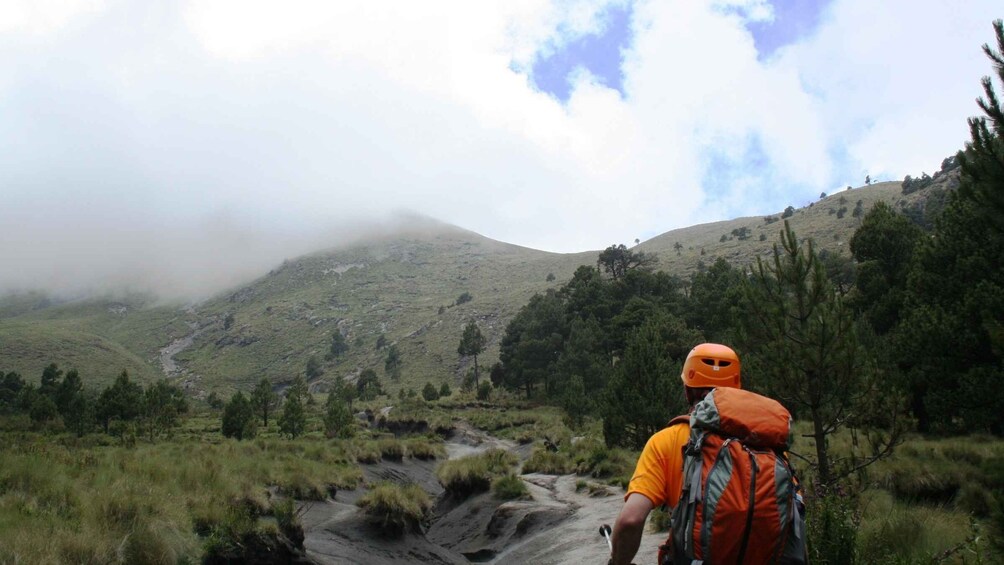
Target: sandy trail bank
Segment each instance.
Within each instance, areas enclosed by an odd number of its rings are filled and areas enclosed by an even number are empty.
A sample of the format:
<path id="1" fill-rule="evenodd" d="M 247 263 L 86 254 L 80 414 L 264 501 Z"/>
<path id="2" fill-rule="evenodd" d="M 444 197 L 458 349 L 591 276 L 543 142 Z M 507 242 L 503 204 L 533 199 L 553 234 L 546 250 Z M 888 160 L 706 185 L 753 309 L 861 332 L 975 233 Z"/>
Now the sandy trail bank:
<path id="1" fill-rule="evenodd" d="M 436 462 L 406 460 L 362 466 L 367 484 L 386 480 L 417 483 L 438 501 L 424 532 L 407 533 L 402 537 L 390 538 L 369 524 L 354 503 L 366 490 L 339 491 L 333 500 L 301 505 L 307 556 L 317 564 L 348 564 L 387 565 L 405 563 L 430 564 L 454 564 L 481 563 L 500 564 L 581 565 L 606 562 L 608 555 L 606 543 L 598 534 L 600 524 L 613 523 L 622 504 L 623 490 L 610 486 L 591 496 L 587 490 L 576 491 L 577 482 L 590 479 L 569 475 L 559 476 L 531 474 L 521 476 L 531 492 L 532 500 L 498 501 L 488 492 L 459 501 L 446 497 L 435 476 Z M 450 458 L 462 457 L 496 447 L 510 450 L 525 460 L 531 448 L 493 437 L 460 422 L 445 446 Z M 646 532 L 636 562 L 652 562 L 665 535 Z"/>

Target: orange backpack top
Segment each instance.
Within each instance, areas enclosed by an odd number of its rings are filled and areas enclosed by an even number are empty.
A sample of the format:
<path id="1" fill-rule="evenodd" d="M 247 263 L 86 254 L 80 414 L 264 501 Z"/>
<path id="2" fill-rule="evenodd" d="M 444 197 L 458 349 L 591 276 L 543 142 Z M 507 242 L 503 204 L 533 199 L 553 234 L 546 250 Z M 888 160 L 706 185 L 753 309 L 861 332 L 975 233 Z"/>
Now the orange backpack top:
<path id="1" fill-rule="evenodd" d="M 777 401 L 737 388 L 716 388 L 696 405 L 690 416 L 690 439 L 684 450 L 684 477 L 681 497 L 671 515 L 671 550 L 665 552 L 664 564 L 685 565 L 805 563 L 804 513 L 797 481 L 785 454 L 790 442 L 791 420 L 789 412 Z"/>

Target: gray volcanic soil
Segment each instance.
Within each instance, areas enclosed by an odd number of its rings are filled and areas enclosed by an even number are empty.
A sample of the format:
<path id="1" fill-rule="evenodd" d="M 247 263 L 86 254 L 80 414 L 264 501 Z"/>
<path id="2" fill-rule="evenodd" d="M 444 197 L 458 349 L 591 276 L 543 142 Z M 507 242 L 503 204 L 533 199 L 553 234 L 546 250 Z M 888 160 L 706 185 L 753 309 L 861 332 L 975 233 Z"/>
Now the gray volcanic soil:
<path id="1" fill-rule="evenodd" d="M 481 563 L 500 564 L 580 565 L 605 562 L 609 555 L 606 543 L 597 532 L 601 524 L 614 522 L 622 504 L 623 491 L 612 486 L 594 496 L 574 490 L 579 477 L 572 475 L 556 476 L 537 474 L 521 475 L 532 495 L 532 500 L 500 501 L 487 492 L 458 502 L 445 495 L 435 476 L 436 462 L 407 460 L 362 466 L 367 483 L 386 481 L 417 483 L 438 501 L 423 532 L 409 532 L 400 537 L 389 537 L 367 523 L 364 516 L 354 503 L 365 490 L 339 491 L 332 500 L 301 504 L 307 556 L 317 564 L 394 565 L 404 563 L 431 564 L 456 564 Z M 453 459 L 497 447 L 512 451 L 525 460 L 531 448 L 488 436 L 461 423 L 446 444 L 448 456 Z M 652 561 L 666 534 L 645 532 L 636 562 Z"/>

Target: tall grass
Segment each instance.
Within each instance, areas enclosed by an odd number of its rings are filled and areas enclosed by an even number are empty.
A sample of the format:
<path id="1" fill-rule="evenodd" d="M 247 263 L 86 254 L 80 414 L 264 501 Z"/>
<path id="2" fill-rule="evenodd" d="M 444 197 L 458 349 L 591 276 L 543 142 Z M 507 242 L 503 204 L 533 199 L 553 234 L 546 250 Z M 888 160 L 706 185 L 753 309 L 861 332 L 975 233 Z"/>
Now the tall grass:
<path id="1" fill-rule="evenodd" d="M 516 465 L 518 461 L 517 457 L 513 454 L 500 449 L 491 449 L 483 453 L 443 462 L 437 470 L 437 478 L 446 491 L 454 496 L 465 497 L 471 494 L 488 490 L 491 485 L 493 478 L 508 474 L 510 469 Z"/>
<path id="2" fill-rule="evenodd" d="M 0 447 L 0 562 L 45 563 L 181 562 L 200 559 L 204 546 L 215 547 L 266 527 L 258 518 L 273 513 L 268 487 L 298 498 L 325 498 L 331 488 L 354 488 L 361 480 L 361 471 L 347 462 L 343 449 L 314 442 L 236 441 L 141 444 L 133 449 L 114 446 L 83 449 L 70 448 L 40 437 Z"/>
<path id="3" fill-rule="evenodd" d="M 355 503 L 365 511 L 369 520 L 388 534 L 397 535 L 405 531 L 418 531 L 423 520 L 431 507 L 431 501 L 427 493 L 415 484 L 380 483 L 376 485 Z"/>

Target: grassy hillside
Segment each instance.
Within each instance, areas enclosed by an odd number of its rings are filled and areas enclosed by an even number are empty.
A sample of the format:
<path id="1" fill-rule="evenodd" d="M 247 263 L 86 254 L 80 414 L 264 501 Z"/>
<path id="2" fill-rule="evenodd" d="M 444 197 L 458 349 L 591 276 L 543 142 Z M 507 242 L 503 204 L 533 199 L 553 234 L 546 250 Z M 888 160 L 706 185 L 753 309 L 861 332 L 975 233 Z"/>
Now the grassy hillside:
<path id="1" fill-rule="evenodd" d="M 738 267 L 755 261 L 755 257 L 769 255 L 783 225 L 780 212 L 767 216 L 776 220 L 769 224 L 763 216 L 745 217 L 673 230 L 641 243 L 637 250 L 658 254 L 660 268 L 668 272 L 684 276 L 696 270 L 699 261 L 710 265 L 720 256 Z M 884 201 L 900 211 L 924 201 L 933 191 L 949 187 L 957 180 L 957 173 L 940 176 L 929 188 L 903 196 L 900 182 L 884 182 L 854 189 L 839 191 L 804 207 L 796 209 L 788 221 L 799 238 L 813 240 L 817 249 L 850 255 L 849 240 L 867 212 L 876 202 Z M 749 229 L 747 239 L 739 239 L 732 231 Z M 863 211 L 858 218 L 853 214 L 859 200 Z M 843 217 L 838 217 L 841 208 L 846 208 Z M 674 246 L 678 241 L 682 247 L 678 252 Z"/>
<path id="2" fill-rule="evenodd" d="M 289 260 L 255 281 L 188 309 L 159 305 L 147 296 L 113 297 L 55 303 L 38 292 L 0 298 L 0 370 L 17 370 L 29 379 L 38 379 L 42 368 L 51 361 L 81 370 L 86 382 L 106 383 L 124 368 L 142 381 L 162 377 L 164 359 L 178 363 L 170 374 L 196 393 L 246 388 L 264 376 L 282 384 L 303 373 L 308 359 L 316 355 L 325 373 L 316 383 L 319 388 L 337 374 L 352 380 L 362 369 L 373 368 L 383 379 L 385 350 L 375 348 L 380 334 L 404 356 L 401 383 L 384 382 L 393 394 L 403 387 L 419 389 L 427 382 L 457 384 L 472 362 L 458 357 L 457 347 L 464 324 L 476 319 L 489 344 L 478 362 L 484 368 L 497 359 L 498 345 L 508 321 L 533 294 L 565 283 L 580 265 L 594 265 L 598 253 L 555 254 L 498 242 L 452 226 L 429 221 L 416 223 L 398 235 Z M 742 266 L 769 252 L 781 227 L 780 210 L 771 224 L 762 217 L 748 217 L 673 230 L 640 244 L 637 249 L 659 255 L 659 269 L 686 277 L 702 262 L 709 264 L 719 257 Z M 867 210 L 880 199 L 902 209 L 925 199 L 930 192 L 952 181 L 948 174 L 926 189 L 902 196 L 900 182 L 889 182 L 838 192 L 795 211 L 789 219 L 798 236 L 815 240 L 817 248 L 848 254 L 848 241 Z M 342 333 L 351 349 L 339 359 L 325 359 L 335 331 Z M 456 304 L 463 292 L 471 296 L 470 302 Z M 855 217 L 853 211 L 860 200 L 863 213 Z"/>
<path id="3" fill-rule="evenodd" d="M 8 308 L 0 307 L 0 370 L 17 371 L 30 381 L 39 379 L 44 366 L 55 361 L 64 369 L 77 368 L 87 383 L 105 384 L 111 381 L 124 369 L 140 380 L 149 381 L 161 376 L 158 360 L 159 350 L 167 343 L 191 331 L 187 323 L 193 317 L 177 307 L 158 306 L 148 297 L 105 298 L 71 301 L 56 304 L 27 295 L 14 295 L 0 302 Z"/>
<path id="4" fill-rule="evenodd" d="M 416 388 L 427 381 L 456 383 L 469 363 L 461 361 L 456 351 L 464 324 L 476 319 L 487 339 L 488 349 L 478 362 L 483 365 L 495 356 L 505 324 L 533 294 L 565 282 L 579 265 L 593 263 L 593 253 L 566 255 L 542 252 L 498 242 L 461 230 L 442 225 L 433 232 L 415 233 L 348 249 L 320 253 L 287 262 L 259 280 L 200 306 L 197 312 L 207 328 L 178 358 L 196 375 L 219 375 L 229 386 L 246 386 L 266 375 L 274 382 L 285 382 L 302 372 L 311 355 L 322 361 L 327 378 L 339 373 L 350 379 L 367 367 L 382 375 L 386 350 L 377 350 L 376 341 L 382 333 L 389 344 L 396 344 L 403 357 L 402 383 Z M 343 334 L 350 348 L 340 359 L 325 360 L 335 331 Z M 455 304 L 463 292 L 471 296 L 470 302 Z M 231 328 L 223 327 L 229 313 L 233 315 Z"/>

